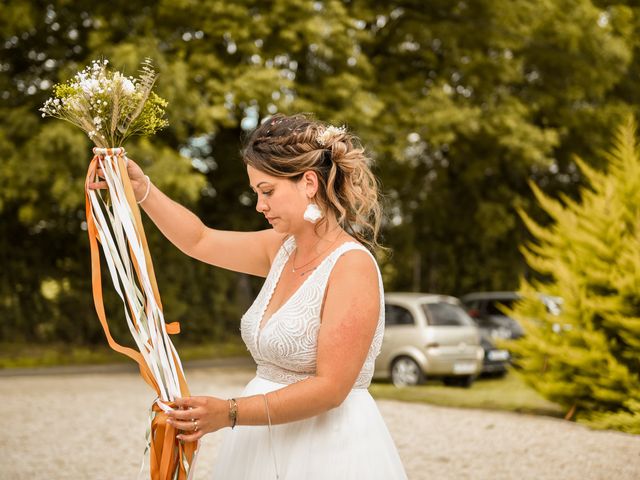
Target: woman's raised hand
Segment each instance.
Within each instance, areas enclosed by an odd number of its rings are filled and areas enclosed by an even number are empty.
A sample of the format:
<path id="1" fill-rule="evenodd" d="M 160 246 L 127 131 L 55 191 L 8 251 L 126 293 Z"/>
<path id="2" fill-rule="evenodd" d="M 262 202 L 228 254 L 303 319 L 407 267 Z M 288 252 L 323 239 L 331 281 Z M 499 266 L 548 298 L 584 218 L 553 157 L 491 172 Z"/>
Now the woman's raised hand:
<path id="1" fill-rule="evenodd" d="M 144 198 L 149 186 L 148 182 L 150 181 L 139 165 L 129 158 L 127 162 L 127 172 L 132 185 L 136 201 L 140 202 Z M 89 183 L 88 188 L 93 190 L 100 189 L 108 189 L 107 181 L 102 180 L 97 182 Z M 103 179 L 104 176 L 100 167 L 97 171 L 99 178 Z"/>

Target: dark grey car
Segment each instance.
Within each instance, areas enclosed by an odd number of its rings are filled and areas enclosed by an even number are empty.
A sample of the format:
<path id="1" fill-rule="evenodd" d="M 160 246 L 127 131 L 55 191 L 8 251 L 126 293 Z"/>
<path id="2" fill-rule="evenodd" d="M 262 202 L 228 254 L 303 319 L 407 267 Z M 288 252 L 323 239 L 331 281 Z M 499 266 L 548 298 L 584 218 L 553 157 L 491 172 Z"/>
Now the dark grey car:
<path id="1" fill-rule="evenodd" d="M 480 343 L 483 348 L 484 352 L 482 371 L 482 376 L 489 376 L 498 377 L 506 375 L 510 364 L 511 356 L 508 350 L 497 347 L 486 332 L 481 331 Z"/>
<path id="2" fill-rule="evenodd" d="M 522 326 L 515 320 L 509 317 L 501 310 L 501 305 L 511 309 L 514 302 L 520 298 L 516 292 L 475 292 L 461 297 L 461 300 L 465 306 L 468 314 L 472 317 L 482 331 L 494 339 L 513 339 L 521 337 L 524 333 Z"/>
<path id="3" fill-rule="evenodd" d="M 515 302 L 522 297 L 515 291 L 495 291 L 493 292 L 476 292 L 464 295 L 460 298 L 469 314 L 477 324 L 481 331 L 492 339 L 516 339 L 524 335 L 524 330 L 518 322 L 504 313 L 503 308 L 512 309 Z M 539 293 L 540 299 L 545 305 L 549 313 L 557 316 L 560 312 L 562 302 L 561 298 Z"/>

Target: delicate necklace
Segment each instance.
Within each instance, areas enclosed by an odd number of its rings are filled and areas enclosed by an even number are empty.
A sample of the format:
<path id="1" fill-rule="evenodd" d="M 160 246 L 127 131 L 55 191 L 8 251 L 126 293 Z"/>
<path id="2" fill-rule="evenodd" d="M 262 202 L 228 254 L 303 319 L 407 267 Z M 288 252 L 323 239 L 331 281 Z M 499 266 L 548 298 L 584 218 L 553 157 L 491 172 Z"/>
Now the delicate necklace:
<path id="1" fill-rule="evenodd" d="M 328 251 L 342 234 L 342 231 L 327 247 L 327 248 L 322 251 L 317 255 L 310 260 L 299 267 L 295 267 L 295 263 L 297 254 L 297 246 L 294 252 L 292 262 L 292 273 L 296 273 L 316 260 L 322 255 Z M 299 273 L 302 276 L 316 268 L 317 267 L 312 268 Z"/>
<path id="2" fill-rule="evenodd" d="M 307 274 L 313 271 L 318 267 L 316 266 L 313 267 L 298 274 L 302 277 Z"/>

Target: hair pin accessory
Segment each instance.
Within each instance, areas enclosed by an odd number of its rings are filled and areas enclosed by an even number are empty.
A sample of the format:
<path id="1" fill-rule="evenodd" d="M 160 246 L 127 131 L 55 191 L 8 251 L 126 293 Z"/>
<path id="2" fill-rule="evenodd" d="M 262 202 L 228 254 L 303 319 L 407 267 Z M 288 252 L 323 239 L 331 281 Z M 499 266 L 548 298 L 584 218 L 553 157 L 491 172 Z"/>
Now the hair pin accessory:
<path id="1" fill-rule="evenodd" d="M 320 145 L 325 146 L 332 137 L 340 135 L 346 133 L 346 127 L 344 126 L 336 127 L 332 125 L 328 125 L 322 132 L 317 135 L 317 140 Z"/>

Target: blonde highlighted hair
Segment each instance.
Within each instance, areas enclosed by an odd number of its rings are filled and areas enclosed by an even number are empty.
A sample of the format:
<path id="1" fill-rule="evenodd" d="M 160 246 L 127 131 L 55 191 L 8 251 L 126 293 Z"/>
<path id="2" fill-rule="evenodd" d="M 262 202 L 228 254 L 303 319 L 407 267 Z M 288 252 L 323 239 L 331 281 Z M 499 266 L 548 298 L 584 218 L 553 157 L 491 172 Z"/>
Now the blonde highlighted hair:
<path id="1" fill-rule="evenodd" d="M 358 138 L 342 128 L 336 128 L 314 120 L 302 114 L 288 116 L 277 114 L 264 121 L 247 137 L 242 153 L 244 163 L 272 176 L 287 178 L 296 181 L 307 171 L 315 171 L 319 181 L 319 188 L 315 200 L 321 209 L 333 211 L 341 227 L 372 251 L 378 246 L 378 236 L 382 213 L 379 198 L 378 182 L 371 170 L 370 162 Z"/>

